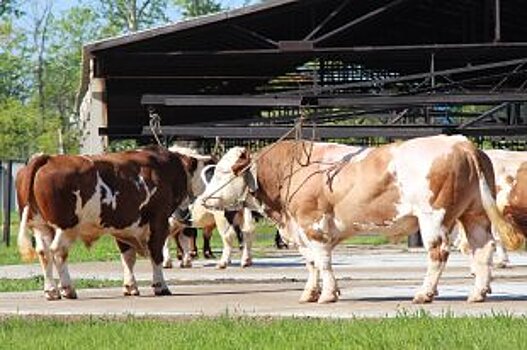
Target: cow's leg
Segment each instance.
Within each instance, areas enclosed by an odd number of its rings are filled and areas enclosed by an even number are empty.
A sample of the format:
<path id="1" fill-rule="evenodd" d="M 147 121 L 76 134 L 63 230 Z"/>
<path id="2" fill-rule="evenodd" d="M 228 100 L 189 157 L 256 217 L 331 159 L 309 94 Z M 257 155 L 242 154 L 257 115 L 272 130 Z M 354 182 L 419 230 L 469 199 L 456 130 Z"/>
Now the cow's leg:
<path id="1" fill-rule="evenodd" d="M 61 296 L 68 299 L 77 299 L 77 294 L 73 286 L 67 265 L 67 260 L 70 246 L 73 244 L 74 240 L 71 236 L 71 232 L 60 229 L 56 229 L 55 236 L 50 246 L 50 249 L 53 255 L 55 264 L 60 280 L 60 284 L 59 288 Z"/>
<path id="2" fill-rule="evenodd" d="M 252 265 L 252 258 L 251 253 L 255 230 L 255 226 L 251 212 L 249 209 L 243 209 L 243 218 L 242 225 L 239 227 L 242 233 L 242 247 L 241 266 L 242 268 L 247 267 Z"/>
<path id="3" fill-rule="evenodd" d="M 225 217 L 222 212 L 214 213 L 215 222 L 223 244 L 222 251 L 222 255 L 217 265 L 218 269 L 223 269 L 227 267 L 231 261 L 230 259 L 236 234 L 234 228 L 229 223 Z"/>
<path id="4" fill-rule="evenodd" d="M 183 268 L 188 268 L 192 267 L 192 241 L 195 240 L 195 236 L 192 235 L 192 230 L 189 237 L 188 232 L 185 228 L 176 238 L 182 250 L 182 257 L 180 267 Z"/>
<path id="5" fill-rule="evenodd" d="M 151 235 L 148 241 L 148 247 L 153 270 L 153 280 L 152 287 L 156 296 L 171 295 L 171 293 L 164 278 L 162 264 L 163 260 L 162 249 L 168 234 L 168 219 L 161 214 L 158 218 L 152 220 L 150 224 Z"/>
<path id="6" fill-rule="evenodd" d="M 140 295 L 137 283 L 133 271 L 135 265 L 136 259 L 136 252 L 134 248 L 127 244 L 116 240 L 118 246 L 121 253 L 121 258 L 123 269 L 123 292 L 124 296 L 136 296 Z"/>
<path id="7" fill-rule="evenodd" d="M 496 240 L 496 253 L 495 266 L 498 268 L 506 268 L 508 265 L 510 261 L 506 250 L 502 244 L 500 240 Z M 498 235 L 494 235 L 495 237 Z"/>
<path id="8" fill-rule="evenodd" d="M 213 232 L 215 226 L 205 226 L 207 227 L 203 227 L 203 254 L 205 259 L 214 259 L 215 257 L 212 251 L 210 243 Z"/>
<path id="9" fill-rule="evenodd" d="M 169 269 L 173 267 L 173 265 L 172 258 L 171 258 L 169 246 L 170 236 L 165 240 L 165 243 L 163 247 L 163 267 Z M 177 234 L 175 237 L 176 241 L 178 238 Z"/>
<path id="10" fill-rule="evenodd" d="M 189 253 L 192 259 L 193 258 L 198 257 L 197 240 L 197 228 L 191 227 L 185 227 L 183 231 L 183 233 L 188 239 Z"/>
<path id="11" fill-rule="evenodd" d="M 319 298 L 318 299 L 318 303 L 329 303 L 337 301 L 340 293 L 338 288 L 332 267 L 332 251 L 333 247 L 332 245 L 315 242 L 311 244 L 311 249 L 314 255 L 315 261 L 315 267 L 318 269 L 322 279 L 322 290 Z"/>
<path id="12" fill-rule="evenodd" d="M 445 228 L 443 224 L 443 215 L 439 212 L 433 212 L 431 213 L 418 216 L 420 230 L 424 246 L 428 253 L 427 264 L 427 272 L 422 286 L 414 296 L 413 302 L 417 304 L 428 303 L 433 301 L 434 297 L 438 294 L 437 289 L 438 282 L 449 256 L 449 245 L 447 233 L 450 229 Z"/>
<path id="13" fill-rule="evenodd" d="M 252 245 L 254 237 L 254 230 L 249 230 L 247 231 L 242 231 L 243 233 L 242 251 L 241 262 L 241 267 L 243 268 L 251 266 L 253 264 L 252 259 Z"/>
<path id="14" fill-rule="evenodd" d="M 61 298 L 59 290 L 53 277 L 53 263 L 54 259 L 50 250 L 50 246 L 54 236 L 53 231 L 49 228 L 37 228 L 33 229 L 36 246 L 36 251 L 43 271 L 44 279 L 44 294 L 47 300 L 57 300 Z"/>
<path id="15" fill-rule="evenodd" d="M 298 250 L 302 254 L 306 261 L 306 267 L 308 271 L 308 278 L 303 292 L 298 302 L 304 303 L 313 302 L 317 302 L 320 296 L 321 292 L 319 284 L 319 270 L 315 267 L 315 263 L 313 255 L 310 249 L 305 247 L 299 246 Z"/>
<path id="16" fill-rule="evenodd" d="M 472 264 L 475 275 L 475 286 L 468 298 L 468 302 L 483 302 L 486 298 L 487 294 L 491 293 L 490 283 L 491 279 L 492 255 L 495 248 L 495 243 L 490 232 L 490 225 L 486 216 L 477 217 L 473 217 L 463 221 L 467 231 L 467 236 L 472 252 Z"/>

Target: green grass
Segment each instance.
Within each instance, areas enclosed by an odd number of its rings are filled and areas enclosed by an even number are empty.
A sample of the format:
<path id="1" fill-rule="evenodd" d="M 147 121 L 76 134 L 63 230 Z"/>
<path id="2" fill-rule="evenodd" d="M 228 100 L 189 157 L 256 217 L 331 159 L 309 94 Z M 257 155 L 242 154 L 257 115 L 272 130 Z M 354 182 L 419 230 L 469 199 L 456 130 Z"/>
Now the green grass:
<path id="1" fill-rule="evenodd" d="M 477 318 L 428 317 L 430 316 L 405 316 L 389 319 L 363 319 L 341 320 L 306 319 L 259 319 L 223 317 L 212 319 L 190 319 L 167 321 L 130 318 L 119 320 L 95 318 L 81 319 L 31 319 L 13 318 L 0 321 L 0 347 L 6 349 L 213 349 L 402 349 L 524 349 L 527 342 L 527 319 L 504 316 Z"/>
<path id="2" fill-rule="evenodd" d="M 14 292 L 36 290 L 42 290 L 44 283 L 43 276 L 36 276 L 32 278 L 20 279 L 14 279 L 0 278 L 0 292 Z M 74 285 L 76 289 L 88 289 L 99 288 L 116 287 L 122 285 L 122 281 L 118 280 L 83 279 L 74 279 Z"/>
<path id="3" fill-rule="evenodd" d="M 114 240 L 111 236 L 106 235 L 97 241 L 89 248 L 85 247 L 81 242 L 76 242 L 70 252 L 68 259 L 69 262 L 106 261 L 110 261 L 119 260 L 119 252 Z M 274 251 L 274 241 L 276 230 L 274 226 L 262 220 L 257 226 L 256 239 L 253 246 L 255 258 L 267 256 L 270 251 Z M 0 243 L 0 265 L 21 264 L 22 262 L 16 244 L 18 229 L 18 215 L 12 214 L 11 239 L 11 245 L 8 247 Z M 359 245 L 370 245 L 377 246 L 390 243 L 386 237 L 382 236 L 357 236 L 346 240 L 344 244 Z M 216 230 L 212 236 L 211 247 L 216 252 L 221 252 L 222 244 L 221 238 Z M 199 233 L 197 243 L 200 250 L 203 246 L 202 234 Z M 175 257 L 175 244 L 171 242 L 171 249 Z M 237 250 L 234 251 L 235 257 L 238 253 Z"/>

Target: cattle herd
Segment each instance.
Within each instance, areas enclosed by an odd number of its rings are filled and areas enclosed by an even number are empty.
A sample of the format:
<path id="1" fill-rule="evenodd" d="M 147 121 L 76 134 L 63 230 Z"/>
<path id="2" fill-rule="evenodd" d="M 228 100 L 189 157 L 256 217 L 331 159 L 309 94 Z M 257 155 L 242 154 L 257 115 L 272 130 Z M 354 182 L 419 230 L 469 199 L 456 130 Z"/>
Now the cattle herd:
<path id="1" fill-rule="evenodd" d="M 67 267 L 68 250 L 78 238 L 89 246 L 103 234 L 113 235 L 120 250 L 124 274 L 124 295 L 139 295 L 134 269 L 137 254 L 149 257 L 153 271 L 152 284 L 154 295 L 166 295 L 170 292 L 163 276 L 163 268 L 172 266 L 166 241 L 174 236 L 183 253 L 182 267 L 190 267 L 192 239 L 184 232 L 191 227 L 202 227 L 208 238 L 216 226 L 223 242 L 223 252 L 217 267 L 224 268 L 229 264 L 236 234 L 243 237 L 242 267 L 252 265 L 251 246 L 255 233 L 254 213 L 259 212 L 275 224 L 283 239 L 297 248 L 305 260 L 309 276 L 299 302 L 336 302 L 340 294 L 332 267 L 332 251 L 342 241 L 356 234 L 376 233 L 398 238 L 420 231 L 428 258 L 426 275 L 414 298 L 415 303 L 430 303 L 437 294 L 438 281 L 447 261 L 454 230 L 460 232 L 463 250 L 470 255 L 474 286 L 468 297 L 471 302 L 483 301 L 490 292 L 492 258 L 497 245 L 500 263 L 507 263 L 506 249 L 514 250 L 522 246 L 527 229 L 527 152 L 480 151 L 466 137 L 442 135 L 415 139 L 370 148 L 297 140 L 275 142 L 252 155 L 247 148 L 233 147 L 220 160 L 180 147 L 166 148 L 155 146 L 132 151 L 99 155 L 37 155 L 17 174 L 16 187 L 21 220 L 18 243 L 22 257 L 27 260 L 38 257 L 44 274 L 44 293 L 48 300 L 77 297 Z M 59 275 L 59 284 L 53 277 L 53 265 Z M 33 234 L 35 247 L 28 232 Z"/>

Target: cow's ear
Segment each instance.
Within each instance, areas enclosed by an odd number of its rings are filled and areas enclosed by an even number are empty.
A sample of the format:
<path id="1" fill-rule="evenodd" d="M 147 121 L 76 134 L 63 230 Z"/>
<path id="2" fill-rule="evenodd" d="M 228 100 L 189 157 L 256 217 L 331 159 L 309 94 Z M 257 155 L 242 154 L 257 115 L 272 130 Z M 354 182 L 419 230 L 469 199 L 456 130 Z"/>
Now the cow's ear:
<path id="1" fill-rule="evenodd" d="M 180 158 L 186 170 L 189 174 L 193 174 L 197 168 L 198 162 L 195 158 L 180 154 Z"/>
<path id="2" fill-rule="evenodd" d="M 244 149 L 242 153 L 240 155 L 235 164 L 231 168 L 233 172 L 236 176 L 238 176 L 242 170 L 246 168 L 250 163 L 251 159 L 250 154 L 248 149 Z"/>

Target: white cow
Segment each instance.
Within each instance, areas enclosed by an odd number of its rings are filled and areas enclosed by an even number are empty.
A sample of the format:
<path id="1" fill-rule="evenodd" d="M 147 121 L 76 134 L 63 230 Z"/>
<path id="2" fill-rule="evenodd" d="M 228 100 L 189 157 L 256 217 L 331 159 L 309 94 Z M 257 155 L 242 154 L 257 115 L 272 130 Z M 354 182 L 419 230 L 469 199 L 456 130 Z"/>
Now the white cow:
<path id="1" fill-rule="evenodd" d="M 189 211 L 187 220 L 182 220 L 174 215 L 169 219 L 170 227 L 170 235 L 167 239 L 163 251 L 163 266 L 169 269 L 172 265 L 172 260 L 169 249 L 169 241 L 170 237 L 178 239 L 182 249 L 182 258 L 181 267 L 191 267 L 191 262 L 192 258 L 191 254 L 192 238 L 182 234 L 184 227 L 202 228 L 209 239 L 213 229 L 217 228 L 223 243 L 222 255 L 216 267 L 223 269 L 227 267 L 231 260 L 232 251 L 236 238 L 236 230 L 241 231 L 242 241 L 242 255 L 240 263 L 241 267 L 247 267 L 252 265 L 252 256 L 251 249 L 254 238 L 255 226 L 252 214 L 250 210 L 239 210 L 235 212 L 230 212 L 206 209 L 199 203 L 192 203 L 190 213 Z M 170 147 L 170 151 L 182 154 L 197 160 L 196 171 L 193 177 L 193 193 L 200 194 L 204 191 L 208 171 L 212 176 L 214 160 L 213 157 L 199 154 L 196 150 L 175 145 Z"/>

